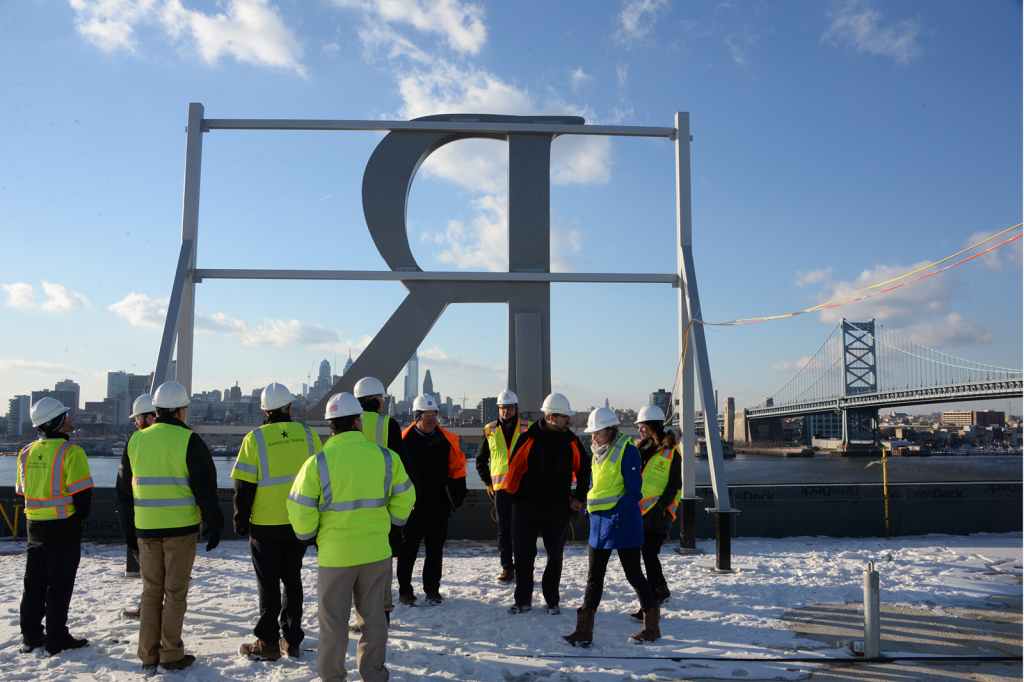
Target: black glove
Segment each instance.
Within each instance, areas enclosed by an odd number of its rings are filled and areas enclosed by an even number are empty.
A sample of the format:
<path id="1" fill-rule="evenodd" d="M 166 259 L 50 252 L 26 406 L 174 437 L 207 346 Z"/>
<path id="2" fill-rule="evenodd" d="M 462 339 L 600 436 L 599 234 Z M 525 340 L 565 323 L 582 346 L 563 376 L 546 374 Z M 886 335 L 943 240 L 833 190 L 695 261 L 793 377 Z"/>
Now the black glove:
<path id="1" fill-rule="evenodd" d="M 131 535 L 126 535 L 126 543 L 129 549 L 138 552 L 139 551 L 138 538 L 133 534 Z"/>
<path id="2" fill-rule="evenodd" d="M 234 524 L 234 529 L 237 534 L 243 537 L 249 534 L 250 530 L 249 522 L 242 522 L 236 521 Z"/>
<path id="3" fill-rule="evenodd" d="M 219 544 L 220 540 L 220 533 L 208 531 L 206 535 L 210 538 L 207 543 L 205 551 L 209 552 L 216 548 Z"/>

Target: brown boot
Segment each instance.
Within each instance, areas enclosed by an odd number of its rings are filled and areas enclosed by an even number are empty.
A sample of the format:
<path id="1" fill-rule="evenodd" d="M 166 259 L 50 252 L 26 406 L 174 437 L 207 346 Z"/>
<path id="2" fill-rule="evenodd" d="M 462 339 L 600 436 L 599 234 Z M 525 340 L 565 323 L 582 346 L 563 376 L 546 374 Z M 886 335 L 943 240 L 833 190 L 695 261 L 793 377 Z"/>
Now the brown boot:
<path id="1" fill-rule="evenodd" d="M 250 658 L 256 660 L 275 661 L 281 658 L 281 650 L 278 643 L 269 643 L 259 639 L 252 643 L 242 644 L 239 648 L 239 654 Z"/>
<path id="2" fill-rule="evenodd" d="M 508 569 L 504 569 L 500 575 L 497 580 L 499 583 L 507 585 L 515 580 L 515 574 L 513 570 Z"/>
<path id="3" fill-rule="evenodd" d="M 657 605 L 643 610 L 643 619 L 644 625 L 641 631 L 630 638 L 631 642 L 638 644 L 655 641 L 661 637 L 660 628 L 660 607 Z"/>
<path id="4" fill-rule="evenodd" d="M 289 657 L 296 658 L 300 657 L 301 651 L 300 644 L 290 644 L 283 635 L 278 642 L 279 649 L 285 651 Z"/>
<path id="5" fill-rule="evenodd" d="M 596 609 L 585 609 L 581 607 L 577 609 L 577 613 L 578 617 L 576 629 L 571 635 L 562 637 L 573 646 L 588 647 L 592 644 L 593 636 L 594 621 L 596 613 Z"/>

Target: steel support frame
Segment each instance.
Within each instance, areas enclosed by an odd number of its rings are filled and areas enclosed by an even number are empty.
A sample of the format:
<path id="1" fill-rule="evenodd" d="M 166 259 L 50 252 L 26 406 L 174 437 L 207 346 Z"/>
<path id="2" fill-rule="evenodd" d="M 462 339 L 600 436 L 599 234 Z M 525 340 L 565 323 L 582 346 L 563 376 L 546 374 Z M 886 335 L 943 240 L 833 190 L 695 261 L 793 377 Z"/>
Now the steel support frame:
<path id="1" fill-rule="evenodd" d="M 682 457 L 683 499 L 695 500 L 696 441 L 693 404 L 695 367 L 703 414 L 717 414 L 703 325 L 699 323 L 702 317 L 692 250 L 692 222 L 689 115 L 685 112 L 677 112 L 675 119 L 677 133 L 675 137 L 676 176 L 677 262 L 680 285 L 678 294 L 679 350 L 682 362 L 679 403 L 683 448 Z M 707 511 L 717 514 L 717 528 L 724 528 L 728 535 L 730 525 L 728 518 L 737 511 L 731 507 L 725 475 L 721 441 L 717 421 L 705 419 L 705 430 L 715 507 Z M 719 564 L 729 565 L 730 544 L 728 539 L 716 543 Z M 695 524 L 695 519 L 686 517 L 687 505 L 683 505 L 684 514 L 680 536 L 681 541 L 695 536 L 688 524 Z M 681 546 L 684 551 L 696 548 Z"/>

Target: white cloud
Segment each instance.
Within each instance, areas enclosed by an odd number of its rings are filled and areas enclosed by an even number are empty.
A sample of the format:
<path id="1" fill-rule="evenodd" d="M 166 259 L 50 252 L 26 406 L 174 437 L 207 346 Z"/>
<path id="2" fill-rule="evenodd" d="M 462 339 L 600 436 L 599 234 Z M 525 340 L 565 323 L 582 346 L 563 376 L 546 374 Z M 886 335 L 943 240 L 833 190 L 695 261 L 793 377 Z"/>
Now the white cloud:
<path id="1" fill-rule="evenodd" d="M 771 371 L 779 373 L 784 373 L 795 374 L 801 370 L 812 358 L 805 355 L 795 361 L 785 360 L 780 361 L 770 366 Z"/>
<path id="2" fill-rule="evenodd" d="M 814 284 L 818 284 L 829 281 L 833 272 L 833 268 L 829 267 L 821 270 L 814 270 L 803 272 L 798 272 L 798 277 L 796 281 L 797 286 L 803 287 Z"/>
<path id="3" fill-rule="evenodd" d="M 123 319 L 131 325 L 154 330 L 162 330 L 167 313 L 168 299 L 151 299 L 145 294 L 139 294 L 132 292 L 122 300 L 108 306 L 107 309 Z"/>
<path id="4" fill-rule="evenodd" d="M 586 87 L 596 82 L 593 76 L 584 72 L 582 66 L 570 72 L 571 86 L 574 92 L 578 94 Z"/>
<path id="5" fill-rule="evenodd" d="M 1024 263 L 1024 249 L 1022 249 L 1022 240 L 1016 240 L 987 253 L 978 259 L 985 267 L 994 271 L 1000 271 L 1006 267 L 1013 267 L 1020 268 Z M 973 233 L 964 243 L 965 248 L 978 243 L 993 236 L 996 232 L 990 231 Z M 1010 235 L 1004 235 L 986 243 L 979 247 L 975 252 L 983 251 L 1007 240 Z M 963 256 L 968 257 L 969 253 Z"/>
<path id="6" fill-rule="evenodd" d="M 552 210 L 550 219 L 551 223 L 551 271 L 556 272 L 578 272 L 586 261 L 581 255 L 585 234 L 579 227 L 578 221 L 567 221 Z"/>
<path id="7" fill-rule="evenodd" d="M 60 374 L 81 374 L 80 370 L 62 364 L 43 361 L 30 361 L 18 359 L 10 359 L 0 358 L 0 370 L 16 370 L 46 372 L 54 372 Z"/>
<path id="8" fill-rule="evenodd" d="M 487 30 L 483 20 L 483 9 L 480 5 L 452 0 L 333 0 L 336 5 L 343 7 L 358 8 L 381 22 L 409 24 L 421 32 L 440 34 L 453 50 L 476 55 L 487 41 Z"/>
<path id="9" fill-rule="evenodd" d="M 326 55 L 331 56 L 336 56 L 340 51 L 340 46 L 337 42 L 333 43 L 323 44 L 321 47 L 322 52 Z"/>
<path id="10" fill-rule="evenodd" d="M 75 11 L 76 29 L 92 43 L 106 51 L 122 49 L 135 53 L 138 44 L 137 29 L 144 26 L 157 26 L 168 38 L 183 42 L 210 64 L 215 64 L 221 56 L 229 56 L 240 62 L 292 70 L 304 76 L 306 68 L 299 62 L 304 51 L 294 29 L 285 23 L 278 10 L 266 0 L 227 0 L 225 12 L 212 14 L 185 8 L 180 0 L 68 0 Z"/>
<path id="11" fill-rule="evenodd" d="M 449 355 L 436 346 L 432 348 L 418 351 L 422 370 L 431 369 L 431 370 L 442 369 L 447 373 L 456 374 L 492 374 L 500 376 L 505 374 L 506 368 L 503 364 L 490 367 L 469 359 Z"/>
<path id="12" fill-rule="evenodd" d="M 910 60 L 917 57 L 922 52 L 915 40 L 921 29 L 920 24 L 914 21 L 906 20 L 884 27 L 880 26 L 882 15 L 870 7 L 866 0 L 847 0 L 844 4 L 835 6 L 826 14 L 832 21 L 822 37 L 822 41 L 827 41 L 834 45 L 845 44 L 854 47 L 858 52 L 891 57 L 899 64 L 908 64 Z"/>
<path id="13" fill-rule="evenodd" d="M 622 42 L 628 44 L 636 43 L 646 37 L 653 29 L 658 21 L 671 10 L 669 0 L 624 0 L 618 17 L 620 26 L 616 36 Z"/>
<path id="14" fill-rule="evenodd" d="M 750 34 L 738 35 L 734 33 L 730 33 L 724 39 L 732 58 L 735 63 L 741 66 L 746 66 L 746 61 L 747 47 L 755 41 Z"/>
<path id="15" fill-rule="evenodd" d="M 36 302 L 32 286 L 26 283 L 16 283 L 8 285 L 2 285 L 7 294 L 7 306 L 21 308 L 37 308 L 45 311 L 60 312 L 78 308 L 87 308 L 91 306 L 88 300 L 83 294 L 68 291 L 64 286 L 43 281 L 42 284 L 47 300 L 40 304 Z"/>
<path id="16" fill-rule="evenodd" d="M 335 331 L 318 324 L 307 323 L 296 320 L 265 319 L 263 325 L 253 325 L 243 320 L 232 318 L 222 313 L 209 314 L 196 314 L 195 327 L 197 333 L 228 336 L 236 339 L 246 346 L 280 347 L 297 345 L 312 346 L 320 346 L 337 343 L 340 339 L 339 334 Z"/>
<path id="17" fill-rule="evenodd" d="M 993 335 L 987 331 L 985 325 L 972 323 L 958 313 L 953 312 L 940 319 L 930 320 L 900 330 L 901 334 L 922 345 L 931 348 L 980 346 L 986 345 L 992 340 Z"/>
<path id="18" fill-rule="evenodd" d="M 7 292 L 7 306 L 17 308 L 34 308 L 36 305 L 32 286 L 26 283 L 2 284 L 3 289 Z"/>
<path id="19" fill-rule="evenodd" d="M 620 88 L 626 88 L 628 84 L 628 65 L 624 63 L 620 63 L 616 65 L 616 70 L 617 82 Z"/>

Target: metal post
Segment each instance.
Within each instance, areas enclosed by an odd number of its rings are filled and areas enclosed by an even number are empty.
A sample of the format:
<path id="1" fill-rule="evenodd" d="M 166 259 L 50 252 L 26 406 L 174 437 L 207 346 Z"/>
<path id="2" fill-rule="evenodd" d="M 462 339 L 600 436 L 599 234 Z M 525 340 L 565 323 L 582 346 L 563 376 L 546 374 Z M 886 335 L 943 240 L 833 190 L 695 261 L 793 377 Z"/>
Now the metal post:
<path id="1" fill-rule="evenodd" d="M 731 527 L 732 513 L 719 513 L 716 513 L 716 572 L 732 573 L 731 562 Z"/>
<path id="2" fill-rule="evenodd" d="M 873 562 L 868 561 L 868 568 L 863 574 L 864 612 L 864 626 L 865 658 L 878 658 L 880 654 L 880 589 L 879 574 L 874 568 Z"/>
<path id="3" fill-rule="evenodd" d="M 186 156 L 182 216 L 182 242 L 191 241 L 192 247 L 190 261 L 191 265 L 187 271 L 182 301 L 181 320 L 177 332 L 177 352 L 176 379 L 191 395 L 195 294 L 195 285 L 193 272 L 197 265 L 197 247 L 204 107 L 199 103 L 190 103 L 189 107 L 186 146 Z"/>
<path id="4" fill-rule="evenodd" d="M 696 553 L 695 537 L 696 513 L 695 473 L 696 465 L 696 438 L 694 422 L 694 381 L 693 345 L 688 338 L 687 331 L 690 321 L 686 290 L 682 285 L 685 269 L 682 255 L 684 246 L 689 247 L 692 243 L 692 230 L 689 117 L 688 112 L 677 112 L 675 117 L 676 133 L 675 141 L 677 218 L 677 264 L 680 281 L 677 298 L 679 326 L 678 345 L 679 356 L 683 359 L 678 391 L 671 399 L 678 402 L 679 425 L 681 430 L 681 452 L 682 500 L 680 504 L 680 553 Z"/>

